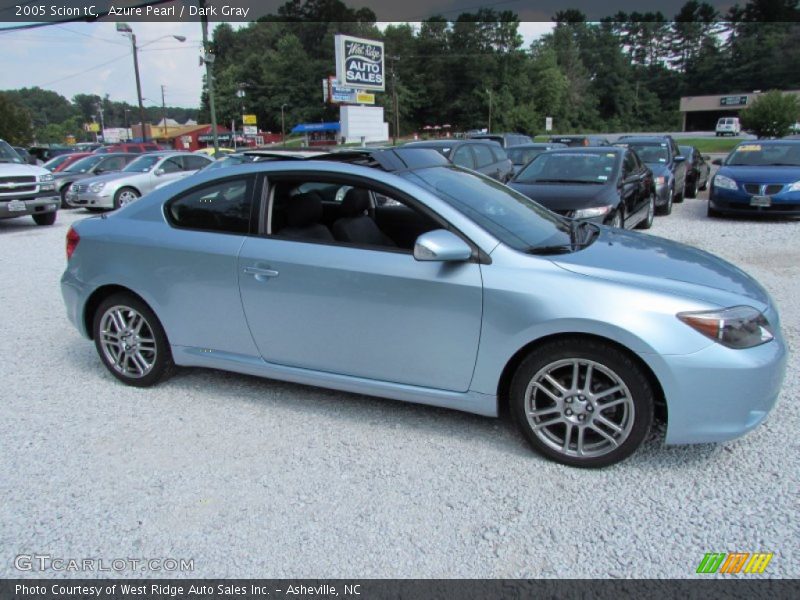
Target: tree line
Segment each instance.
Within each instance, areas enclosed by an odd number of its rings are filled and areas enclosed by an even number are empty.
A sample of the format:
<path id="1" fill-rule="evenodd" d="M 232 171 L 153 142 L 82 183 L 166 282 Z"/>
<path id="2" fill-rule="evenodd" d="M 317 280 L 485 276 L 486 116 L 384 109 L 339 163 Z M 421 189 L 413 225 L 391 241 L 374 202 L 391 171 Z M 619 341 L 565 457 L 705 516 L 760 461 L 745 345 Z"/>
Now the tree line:
<path id="1" fill-rule="evenodd" d="M 528 46 L 524 45 L 516 13 L 483 9 L 450 20 L 434 16 L 417 25 L 391 25 L 381 31 L 370 9 L 353 9 L 338 0 L 291 0 L 273 14 L 236 31 L 227 24 L 217 25 L 213 37 L 215 89 L 219 123 L 238 122 L 243 110 L 257 115 L 262 129 L 280 130 L 281 106 L 285 105 L 287 128 L 296 123 L 338 120 L 338 109 L 323 103 L 321 80 L 334 73 L 334 34 L 345 33 L 385 41 L 387 93 L 377 95 L 377 103 L 386 107 L 386 121 L 393 123 L 392 87 L 397 86 L 401 135 L 420 130 L 427 125 L 449 124 L 456 130 L 487 127 L 491 102 L 492 130 L 540 133 L 548 115 L 558 132 L 669 129 L 680 128 L 678 105 L 680 96 L 800 88 L 800 14 L 796 0 L 752 0 L 721 14 L 708 3 L 690 0 L 676 14 L 620 12 L 598 22 L 589 22 L 579 10 L 563 10 L 553 17 L 554 29 Z M 200 119 L 208 120 L 207 94 L 202 94 Z"/>
<path id="2" fill-rule="evenodd" d="M 77 94 L 70 100 L 53 91 L 34 87 L 0 91 L 0 138 L 15 144 L 40 143 L 63 143 L 67 135 L 74 135 L 78 141 L 94 139 L 94 134 L 84 132 L 83 125 L 94 121 L 100 124 L 100 108 L 103 112 L 103 121 L 106 128 L 122 128 L 139 122 L 138 106 L 111 100 L 109 95 Z M 198 119 L 198 108 L 166 107 L 167 117 L 182 123 L 189 119 Z M 146 120 L 152 123 L 160 121 L 163 117 L 163 107 L 145 106 Z"/>

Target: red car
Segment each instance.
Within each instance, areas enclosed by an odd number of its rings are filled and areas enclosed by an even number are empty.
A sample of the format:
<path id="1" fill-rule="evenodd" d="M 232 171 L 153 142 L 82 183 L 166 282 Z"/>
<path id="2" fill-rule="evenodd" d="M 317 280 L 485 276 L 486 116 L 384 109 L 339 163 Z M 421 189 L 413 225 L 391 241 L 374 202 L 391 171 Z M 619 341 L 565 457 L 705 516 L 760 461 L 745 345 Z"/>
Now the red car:
<path id="1" fill-rule="evenodd" d="M 89 156 L 92 153 L 86 152 L 73 152 L 66 154 L 62 154 L 55 157 L 44 163 L 43 167 L 53 172 L 59 172 L 83 157 Z"/>
<path id="2" fill-rule="evenodd" d="M 159 151 L 160 149 L 156 143 L 150 142 L 145 143 L 121 143 L 109 146 L 105 146 L 98 148 L 94 151 L 95 154 L 112 153 L 143 153 L 155 151 Z"/>

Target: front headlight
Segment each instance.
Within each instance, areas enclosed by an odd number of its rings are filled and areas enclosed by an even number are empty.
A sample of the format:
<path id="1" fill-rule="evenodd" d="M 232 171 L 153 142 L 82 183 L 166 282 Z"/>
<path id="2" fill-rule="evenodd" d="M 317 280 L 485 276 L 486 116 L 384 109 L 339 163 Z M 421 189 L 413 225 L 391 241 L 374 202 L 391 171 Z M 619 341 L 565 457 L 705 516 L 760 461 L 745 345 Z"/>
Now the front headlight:
<path id="1" fill-rule="evenodd" d="M 40 175 L 38 177 L 38 181 L 41 182 L 49 182 L 54 180 L 54 176 L 51 172 L 46 174 Z"/>
<path id="2" fill-rule="evenodd" d="M 791 192 L 793 192 L 800 191 L 800 181 L 797 181 L 789 185 L 786 191 Z"/>
<path id="3" fill-rule="evenodd" d="M 573 218 L 579 219 L 584 218 L 590 218 L 603 216 L 609 213 L 611 206 L 600 206 L 596 207 L 574 210 Z"/>
<path id="4" fill-rule="evenodd" d="M 666 182 L 666 178 L 663 176 L 656 176 L 655 181 L 656 187 L 660 187 L 664 186 Z"/>
<path id="5" fill-rule="evenodd" d="M 105 186 L 105 182 L 96 182 L 98 183 L 94 183 L 89 186 L 89 190 L 93 193 L 97 193 L 101 191 L 104 187 Z"/>
<path id="6" fill-rule="evenodd" d="M 737 183 L 731 178 L 724 175 L 716 175 L 713 181 L 713 185 L 720 188 L 725 189 L 734 190 L 738 189 Z"/>
<path id="7" fill-rule="evenodd" d="M 754 347 L 772 340 L 774 336 L 772 328 L 764 315 L 754 308 L 747 306 L 737 306 L 719 310 L 677 313 L 677 317 L 682 321 L 703 335 L 729 348 L 740 349 Z"/>

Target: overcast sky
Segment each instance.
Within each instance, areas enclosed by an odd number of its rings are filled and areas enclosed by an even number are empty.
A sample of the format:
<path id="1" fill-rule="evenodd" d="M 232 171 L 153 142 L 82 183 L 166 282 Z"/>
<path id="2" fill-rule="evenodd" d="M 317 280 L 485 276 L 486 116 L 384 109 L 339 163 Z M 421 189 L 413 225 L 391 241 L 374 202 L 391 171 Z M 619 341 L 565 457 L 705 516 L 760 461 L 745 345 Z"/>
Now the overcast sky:
<path id="1" fill-rule="evenodd" d="M 114 23 L 78 23 L 52 25 L 35 29 L 3 33 L 1 28 L 12 24 L 0 22 L 0 41 L 3 51 L 0 61 L 0 90 L 35 86 L 56 91 L 70 100 L 77 93 L 109 94 L 111 99 L 136 104 L 136 91 L 130 41 L 127 37 L 116 32 Z M 201 28 L 198 22 L 171 23 L 131 22 L 137 38 L 144 105 L 161 105 L 161 85 L 166 85 L 166 103 L 172 106 L 198 107 L 204 70 L 198 65 L 201 43 Z M 553 27 L 549 22 L 524 22 L 519 27 L 527 45 L 534 39 Z M 183 44 L 173 39 L 171 35 L 184 35 L 187 39 Z"/>

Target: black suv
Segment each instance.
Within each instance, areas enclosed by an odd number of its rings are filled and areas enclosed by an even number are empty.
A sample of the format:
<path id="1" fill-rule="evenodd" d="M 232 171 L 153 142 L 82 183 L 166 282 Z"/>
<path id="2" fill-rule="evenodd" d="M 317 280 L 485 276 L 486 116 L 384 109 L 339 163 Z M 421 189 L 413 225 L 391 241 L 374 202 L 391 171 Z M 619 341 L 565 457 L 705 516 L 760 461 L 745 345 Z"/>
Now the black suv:
<path id="1" fill-rule="evenodd" d="M 652 170 L 656 184 L 657 204 L 660 214 L 670 214 L 673 202 L 679 203 L 684 201 L 687 169 L 686 160 L 681 153 L 674 139 L 668 135 L 626 135 L 619 138 L 615 145 L 629 148 L 635 151 L 643 162 Z"/>
<path id="2" fill-rule="evenodd" d="M 465 140 L 443 140 L 412 142 L 404 145 L 405 148 L 426 148 L 435 150 L 450 160 L 453 164 L 471 169 L 493 178 L 505 184 L 514 174 L 513 164 L 502 147 L 495 141 L 475 139 Z"/>

